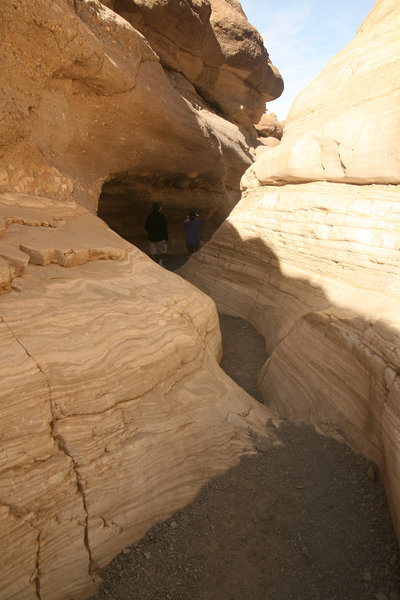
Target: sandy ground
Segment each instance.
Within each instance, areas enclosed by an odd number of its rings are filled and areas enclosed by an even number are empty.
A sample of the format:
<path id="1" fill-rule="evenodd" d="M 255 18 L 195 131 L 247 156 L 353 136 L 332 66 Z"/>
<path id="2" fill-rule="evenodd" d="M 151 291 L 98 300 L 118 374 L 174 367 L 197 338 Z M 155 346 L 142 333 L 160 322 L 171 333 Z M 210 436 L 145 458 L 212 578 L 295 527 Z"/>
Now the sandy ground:
<path id="1" fill-rule="evenodd" d="M 400 555 L 376 467 L 337 441 L 319 435 L 310 427 L 286 422 L 276 433 L 282 444 L 272 448 L 258 441 L 258 454 L 242 459 L 240 465 L 206 485 L 193 502 L 166 521 L 156 524 L 140 542 L 123 550 L 102 573 L 103 583 L 92 600 L 368 600 L 400 600 Z M 256 384 L 256 376 L 265 358 L 263 339 L 246 321 L 220 314 L 224 348 L 223 369 L 255 398 L 260 399 Z"/>

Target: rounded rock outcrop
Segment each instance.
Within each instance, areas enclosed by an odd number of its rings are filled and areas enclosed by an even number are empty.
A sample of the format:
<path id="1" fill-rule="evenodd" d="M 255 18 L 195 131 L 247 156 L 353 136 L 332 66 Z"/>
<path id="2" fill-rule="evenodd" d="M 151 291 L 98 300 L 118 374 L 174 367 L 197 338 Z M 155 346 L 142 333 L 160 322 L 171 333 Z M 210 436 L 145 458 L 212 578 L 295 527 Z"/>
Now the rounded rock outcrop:
<path id="1" fill-rule="evenodd" d="M 400 378 L 400 188 L 399 147 L 400 129 L 399 106 L 400 6 L 395 0 L 378 0 L 351 43 L 342 50 L 295 100 L 286 120 L 281 144 L 263 153 L 242 178 L 243 198 L 207 245 L 181 269 L 181 274 L 213 297 L 221 311 L 248 319 L 264 336 L 269 357 L 259 376 L 259 383 L 267 405 L 289 419 L 311 422 L 322 431 L 344 440 L 354 448 L 376 462 L 380 467 L 396 532 L 400 538 Z"/>

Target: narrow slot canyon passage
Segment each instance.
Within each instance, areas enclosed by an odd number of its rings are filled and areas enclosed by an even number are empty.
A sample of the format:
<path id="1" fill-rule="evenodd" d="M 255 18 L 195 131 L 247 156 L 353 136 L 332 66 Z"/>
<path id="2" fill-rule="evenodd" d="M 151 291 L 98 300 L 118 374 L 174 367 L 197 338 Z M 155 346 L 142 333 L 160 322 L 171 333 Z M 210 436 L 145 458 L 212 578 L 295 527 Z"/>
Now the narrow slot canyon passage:
<path id="1" fill-rule="evenodd" d="M 312 427 L 286 422 L 275 432 L 275 444 L 257 441 L 257 454 L 243 458 L 240 464 L 204 486 L 194 501 L 167 520 L 156 524 L 141 541 L 124 549 L 102 572 L 103 583 L 93 600 L 398 600 L 400 596 L 400 555 L 386 503 L 385 494 L 374 465 L 342 444 L 316 433 Z M 224 353 L 222 368 L 240 385 L 260 400 L 255 378 L 265 359 L 263 338 L 245 320 L 220 314 Z"/>

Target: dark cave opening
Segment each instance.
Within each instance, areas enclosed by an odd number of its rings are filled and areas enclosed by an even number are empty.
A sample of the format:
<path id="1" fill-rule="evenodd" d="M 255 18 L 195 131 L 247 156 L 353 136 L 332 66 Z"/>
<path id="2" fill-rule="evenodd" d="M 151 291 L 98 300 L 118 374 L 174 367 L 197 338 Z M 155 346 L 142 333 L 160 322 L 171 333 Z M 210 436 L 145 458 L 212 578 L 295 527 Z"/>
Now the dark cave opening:
<path id="1" fill-rule="evenodd" d="M 202 229 L 201 239 L 203 243 L 207 241 L 229 213 L 238 200 L 241 193 L 227 190 L 221 186 L 220 182 L 202 180 L 198 178 L 190 178 L 185 175 L 175 174 L 169 177 L 145 176 L 130 176 L 123 174 L 115 177 L 104 183 L 99 199 L 97 215 L 112 229 L 122 237 L 143 251 L 148 253 L 148 238 L 144 227 L 147 215 L 151 212 L 153 202 L 161 202 L 163 206 L 163 212 L 167 219 L 169 236 L 168 245 L 168 254 L 176 255 L 185 254 L 186 250 L 183 222 L 189 212 L 194 209 L 202 216 L 207 215 L 212 208 L 217 207 L 217 211 Z"/>
<path id="2" fill-rule="evenodd" d="M 129 242 L 146 252 L 147 250 L 147 238 L 144 226 L 146 216 L 150 211 L 153 200 L 150 190 L 144 188 L 139 190 L 129 179 L 119 178 L 121 179 L 112 179 L 104 184 L 99 198 L 98 207 L 98 216 L 107 223 L 109 227 Z"/>

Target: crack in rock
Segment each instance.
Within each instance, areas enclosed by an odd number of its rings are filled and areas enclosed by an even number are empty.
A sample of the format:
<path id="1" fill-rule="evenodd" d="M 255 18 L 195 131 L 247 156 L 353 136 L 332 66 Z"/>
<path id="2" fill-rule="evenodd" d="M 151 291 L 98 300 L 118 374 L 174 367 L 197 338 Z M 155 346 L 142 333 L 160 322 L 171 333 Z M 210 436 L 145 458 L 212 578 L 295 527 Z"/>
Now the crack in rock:
<path id="1" fill-rule="evenodd" d="M 0 320 L 8 329 L 16 341 L 30 358 L 34 361 L 38 369 L 44 378 L 49 392 L 49 403 L 52 420 L 49 424 L 51 436 L 60 451 L 70 459 L 73 471 L 75 476 L 77 489 L 81 497 L 83 507 L 85 514 L 84 539 L 84 545 L 87 552 L 89 565 L 88 573 L 94 581 L 94 575 L 96 571 L 95 565 L 92 556 L 88 536 L 88 512 L 84 487 L 81 480 L 77 463 L 67 448 L 65 440 L 59 435 L 54 433 L 55 425 L 57 421 L 54 411 L 54 404 L 52 398 L 52 392 L 50 384 L 46 375 L 43 369 L 40 365 L 37 360 L 28 350 L 18 337 L 4 318 L 0 316 Z M 40 586 L 39 551 L 37 558 L 37 565 L 36 569 L 38 582 L 37 580 L 35 584 L 36 590 L 40 592 Z M 21 512 L 17 510 L 16 516 Z M 40 593 L 37 598 L 40 600 Z M 10 505 L 10 510 L 13 510 Z"/>

